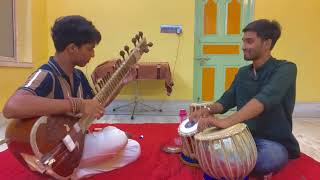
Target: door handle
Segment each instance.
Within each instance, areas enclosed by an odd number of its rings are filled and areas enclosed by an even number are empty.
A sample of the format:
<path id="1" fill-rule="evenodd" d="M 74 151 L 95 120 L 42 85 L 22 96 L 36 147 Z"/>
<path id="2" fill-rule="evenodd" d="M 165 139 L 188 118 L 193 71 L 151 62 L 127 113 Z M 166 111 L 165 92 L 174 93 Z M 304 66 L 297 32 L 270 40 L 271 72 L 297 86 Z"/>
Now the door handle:
<path id="1" fill-rule="evenodd" d="M 205 61 L 207 61 L 211 59 L 207 57 L 198 57 L 194 59 L 198 61 L 204 60 Z"/>

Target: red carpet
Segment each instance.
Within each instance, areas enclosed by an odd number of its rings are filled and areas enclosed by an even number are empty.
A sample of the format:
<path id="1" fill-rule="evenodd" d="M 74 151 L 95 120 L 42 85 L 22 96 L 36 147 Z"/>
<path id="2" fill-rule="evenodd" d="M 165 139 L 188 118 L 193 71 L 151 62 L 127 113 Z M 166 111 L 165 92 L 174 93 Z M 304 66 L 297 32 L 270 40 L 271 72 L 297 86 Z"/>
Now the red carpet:
<path id="1" fill-rule="evenodd" d="M 116 126 L 125 131 L 132 133 L 134 137 L 141 145 L 142 153 L 139 159 L 135 162 L 127 166 L 120 169 L 94 176 L 87 179 L 94 180 L 102 180 L 106 179 L 119 180 L 133 179 L 144 180 L 198 180 L 202 179 L 202 173 L 200 169 L 189 167 L 180 162 L 178 155 L 174 154 L 167 154 L 161 151 L 160 150 L 160 145 L 167 142 L 177 135 L 177 124 L 116 124 Z M 302 154 L 300 158 L 296 160 L 292 160 L 281 172 L 273 176 L 273 180 L 320 180 L 320 163 L 307 156 Z M 23 167 L 17 161 L 8 151 L 5 151 L 0 154 L 1 163 L 0 164 L 0 179 L 4 180 L 8 179 L 13 180 L 28 179 L 32 180 L 40 178 Z M 144 136 L 144 139 L 139 139 L 140 134 Z"/>

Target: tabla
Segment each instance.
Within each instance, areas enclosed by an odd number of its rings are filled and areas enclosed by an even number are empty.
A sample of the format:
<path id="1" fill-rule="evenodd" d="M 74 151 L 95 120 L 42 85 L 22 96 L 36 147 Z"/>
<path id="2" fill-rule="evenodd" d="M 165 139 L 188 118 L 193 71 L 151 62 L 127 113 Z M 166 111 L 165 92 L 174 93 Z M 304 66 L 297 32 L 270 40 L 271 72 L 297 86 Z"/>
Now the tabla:
<path id="1" fill-rule="evenodd" d="M 196 159 L 195 153 L 194 136 L 197 132 L 197 128 L 198 124 L 188 120 L 190 119 L 186 119 L 179 125 L 178 132 L 181 138 L 182 144 L 182 151 L 180 155 L 180 159 L 185 163 L 192 166 L 198 166 L 198 163 Z"/>
<path id="2" fill-rule="evenodd" d="M 205 173 L 217 179 L 236 180 L 243 179 L 251 172 L 254 167 L 256 163 L 257 156 L 257 152 L 256 145 L 252 136 L 247 126 L 244 123 L 240 123 L 225 129 L 220 129 L 213 127 L 207 129 L 199 133 L 194 136 L 195 140 L 196 157 L 198 161 L 200 166 Z"/>

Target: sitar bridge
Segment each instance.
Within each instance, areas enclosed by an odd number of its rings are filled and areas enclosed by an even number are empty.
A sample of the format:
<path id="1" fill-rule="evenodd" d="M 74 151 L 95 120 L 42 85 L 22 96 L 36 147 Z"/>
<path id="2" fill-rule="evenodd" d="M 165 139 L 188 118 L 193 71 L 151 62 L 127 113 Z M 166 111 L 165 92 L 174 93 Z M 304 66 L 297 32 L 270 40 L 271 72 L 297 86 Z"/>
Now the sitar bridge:
<path id="1" fill-rule="evenodd" d="M 69 134 L 68 134 L 62 139 L 64 140 L 62 140 L 64 144 L 71 153 L 76 147 L 76 145 Z"/>
<path id="2" fill-rule="evenodd" d="M 46 172 L 47 168 L 45 163 L 42 163 L 44 162 L 38 159 L 33 155 L 31 155 L 24 153 L 19 154 L 21 155 L 21 156 L 24 160 L 30 169 L 30 170 L 35 171 L 36 171 L 42 174 Z"/>

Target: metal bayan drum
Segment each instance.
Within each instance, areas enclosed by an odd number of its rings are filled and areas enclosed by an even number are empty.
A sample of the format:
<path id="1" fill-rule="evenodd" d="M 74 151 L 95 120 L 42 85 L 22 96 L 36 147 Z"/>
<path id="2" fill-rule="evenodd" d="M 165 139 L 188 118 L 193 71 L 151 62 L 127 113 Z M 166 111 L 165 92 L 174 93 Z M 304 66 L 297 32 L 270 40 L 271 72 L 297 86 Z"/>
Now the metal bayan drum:
<path id="1" fill-rule="evenodd" d="M 253 138 L 248 128 L 244 123 L 240 123 L 225 129 L 220 129 L 213 127 L 207 129 L 201 132 L 194 136 L 195 142 L 196 157 L 202 170 L 208 175 L 217 179 L 235 180 L 239 180 L 243 179 L 251 172 L 254 167 L 256 163 L 257 157 L 257 151 L 255 143 Z"/>
<path id="2" fill-rule="evenodd" d="M 195 144 L 194 136 L 197 132 L 197 129 L 198 123 L 192 122 L 188 120 L 190 119 L 186 119 L 179 125 L 178 132 L 181 138 L 182 144 L 182 151 L 180 155 L 180 159 L 186 164 L 193 166 L 198 166 L 198 163 L 196 159 L 195 152 L 195 147 L 194 142 Z"/>

